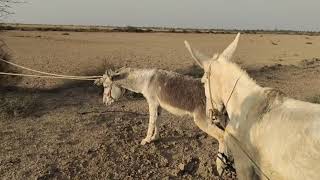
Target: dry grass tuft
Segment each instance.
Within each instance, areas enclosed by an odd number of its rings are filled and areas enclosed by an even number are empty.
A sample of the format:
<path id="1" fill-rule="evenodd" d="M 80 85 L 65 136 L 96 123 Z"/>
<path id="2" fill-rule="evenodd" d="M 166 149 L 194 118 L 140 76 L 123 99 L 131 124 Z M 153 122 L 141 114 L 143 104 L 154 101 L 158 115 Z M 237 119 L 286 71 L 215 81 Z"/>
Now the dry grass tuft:
<path id="1" fill-rule="evenodd" d="M 279 44 L 273 41 L 271 41 L 271 44 L 273 45 L 277 45 Z"/>
<path id="2" fill-rule="evenodd" d="M 9 76 L 1 75 L 0 76 L 0 86 L 10 86 L 14 85 L 19 82 L 19 80 L 22 78 Z M 0 58 L 4 60 L 9 61 L 11 60 L 11 57 L 9 53 L 8 52 L 8 48 L 4 41 L 2 40 L 0 40 Z M 6 63 L 2 62 L 0 62 L 0 72 L 7 72 L 18 73 L 18 70 L 14 67 Z"/>
<path id="3" fill-rule="evenodd" d="M 307 99 L 308 102 L 320 104 L 320 95 L 316 95 L 308 98 Z"/>
<path id="4" fill-rule="evenodd" d="M 192 65 L 186 68 L 182 69 L 178 69 L 175 71 L 181 74 L 190 76 L 194 78 L 201 78 L 203 76 L 204 72 L 204 70 L 202 68 L 195 64 Z"/>

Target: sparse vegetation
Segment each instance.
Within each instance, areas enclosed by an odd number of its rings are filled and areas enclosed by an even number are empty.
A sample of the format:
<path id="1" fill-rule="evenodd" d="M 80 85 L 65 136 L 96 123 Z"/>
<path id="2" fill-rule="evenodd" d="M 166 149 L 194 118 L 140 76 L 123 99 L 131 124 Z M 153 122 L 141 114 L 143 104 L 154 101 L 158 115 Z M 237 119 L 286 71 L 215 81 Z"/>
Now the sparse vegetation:
<path id="1" fill-rule="evenodd" d="M 177 69 L 176 72 L 181 73 L 181 74 L 190 76 L 196 78 L 201 78 L 203 76 L 204 72 L 202 68 L 195 64 L 192 65 L 187 68 L 183 69 Z"/>
<path id="2" fill-rule="evenodd" d="M 143 32 L 143 30 L 137 27 L 129 26 L 128 26 L 124 28 L 124 31 L 129 32 Z"/>
<path id="3" fill-rule="evenodd" d="M 198 29 L 193 32 L 195 33 L 203 33 Z"/>
<path id="4" fill-rule="evenodd" d="M 308 101 L 312 103 L 315 103 L 320 104 L 320 95 L 317 95 L 307 98 L 307 102 Z"/>
<path id="5" fill-rule="evenodd" d="M 279 44 L 273 41 L 271 41 L 271 44 L 273 45 L 277 45 Z"/>
<path id="6" fill-rule="evenodd" d="M 9 60 L 10 59 L 10 55 L 9 54 L 6 50 L 6 43 L 5 45 L 4 41 L 0 40 L 0 58 L 2 59 Z M 0 65 L 0 70 L 2 70 L 1 66 Z"/>
<path id="7" fill-rule="evenodd" d="M 172 27 L 169 31 L 169 32 L 174 33 L 177 31 L 173 28 Z"/>
<path id="8" fill-rule="evenodd" d="M 181 28 L 155 27 L 143 27 L 127 26 L 123 27 L 105 26 L 86 26 L 64 25 L 59 25 L 25 24 L 0 24 L 0 30 L 9 30 L 32 31 L 53 31 L 76 32 L 131 32 L 140 33 L 153 32 L 176 33 L 196 33 L 231 34 L 235 34 L 239 32 L 247 34 L 279 34 L 298 35 L 302 35 L 315 36 L 320 35 L 320 32 L 304 31 L 279 30 L 275 29 L 276 30 L 260 30 L 262 29 L 255 30 L 225 29 L 203 29 Z"/>

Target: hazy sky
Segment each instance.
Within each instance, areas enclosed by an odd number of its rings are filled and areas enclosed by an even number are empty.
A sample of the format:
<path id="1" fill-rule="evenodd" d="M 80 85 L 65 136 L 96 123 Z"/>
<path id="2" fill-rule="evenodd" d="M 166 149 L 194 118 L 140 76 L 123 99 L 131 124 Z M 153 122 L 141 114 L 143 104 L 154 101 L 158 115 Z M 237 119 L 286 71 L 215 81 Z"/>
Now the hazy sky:
<path id="1" fill-rule="evenodd" d="M 29 3 L 16 5 L 14 9 L 16 14 L 6 20 L 10 22 L 27 23 L 58 24 L 106 25 L 117 25 L 124 26 L 128 25 L 137 26 L 156 26 L 179 27 L 212 28 L 227 28 L 250 29 L 275 29 L 308 30 L 315 30 L 320 31 L 320 0 L 156 0 L 56 0 L 25 0 Z"/>

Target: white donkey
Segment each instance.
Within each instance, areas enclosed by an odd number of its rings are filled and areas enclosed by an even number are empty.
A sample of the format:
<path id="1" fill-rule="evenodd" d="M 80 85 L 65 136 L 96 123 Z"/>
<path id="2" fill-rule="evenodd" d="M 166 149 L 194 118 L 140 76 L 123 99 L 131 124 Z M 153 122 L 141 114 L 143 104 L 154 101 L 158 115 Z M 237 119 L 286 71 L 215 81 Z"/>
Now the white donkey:
<path id="1" fill-rule="evenodd" d="M 230 121 L 226 128 L 225 135 L 225 142 L 230 149 L 235 160 L 236 171 L 240 180 L 261 179 L 282 180 L 313 180 L 320 179 L 320 105 L 310 103 L 288 98 L 278 91 L 270 88 L 265 88 L 261 87 L 253 80 L 237 65 L 231 62 L 230 60 L 237 46 L 239 38 L 239 33 L 236 38 L 221 55 L 216 55 L 212 58 L 204 58 L 197 55 L 187 42 L 185 42 L 192 56 L 205 71 L 204 78 L 205 82 L 206 96 L 210 98 L 214 107 L 220 111 L 225 108 L 229 116 Z"/>
<path id="2" fill-rule="evenodd" d="M 210 122 L 206 118 L 206 104 L 204 88 L 200 81 L 193 78 L 176 73 L 163 70 L 155 69 L 122 68 L 116 72 L 109 70 L 107 70 L 103 78 L 97 80 L 95 84 L 103 84 L 104 88 L 104 93 L 103 102 L 107 105 L 113 102 L 115 98 L 121 95 L 121 90 L 119 87 L 138 93 L 142 93 L 149 105 L 149 112 L 150 116 L 148 129 L 146 138 L 143 139 L 141 143 L 143 145 L 159 138 L 159 130 L 157 118 L 160 114 L 162 108 L 176 115 L 189 115 L 193 117 L 196 124 L 199 128 L 218 140 L 220 144 L 223 139 L 223 131 L 218 127 Z"/>

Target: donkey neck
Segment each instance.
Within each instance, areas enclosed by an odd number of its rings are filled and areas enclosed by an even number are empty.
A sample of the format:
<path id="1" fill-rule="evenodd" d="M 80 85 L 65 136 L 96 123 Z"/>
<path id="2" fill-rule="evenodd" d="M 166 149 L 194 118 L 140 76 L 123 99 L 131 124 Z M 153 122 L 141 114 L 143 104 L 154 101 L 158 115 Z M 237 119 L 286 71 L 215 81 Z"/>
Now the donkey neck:
<path id="1" fill-rule="evenodd" d="M 153 74 L 153 72 L 152 70 L 148 70 L 136 69 L 134 70 L 129 72 L 126 78 L 118 80 L 119 81 L 114 81 L 115 84 L 131 91 L 138 93 L 142 93 L 145 91 L 149 84 Z"/>
<path id="2" fill-rule="evenodd" d="M 249 110 L 251 106 L 254 106 L 255 102 L 253 101 L 248 101 L 248 98 L 260 97 L 254 95 L 258 93 L 263 89 L 258 85 L 257 85 L 255 81 L 249 77 L 247 73 L 241 69 L 235 64 L 230 62 L 224 62 L 220 70 L 221 74 L 220 78 L 222 100 L 230 119 L 233 119 L 237 117 L 243 116 L 245 112 L 243 110 L 242 106 L 246 106 Z"/>

